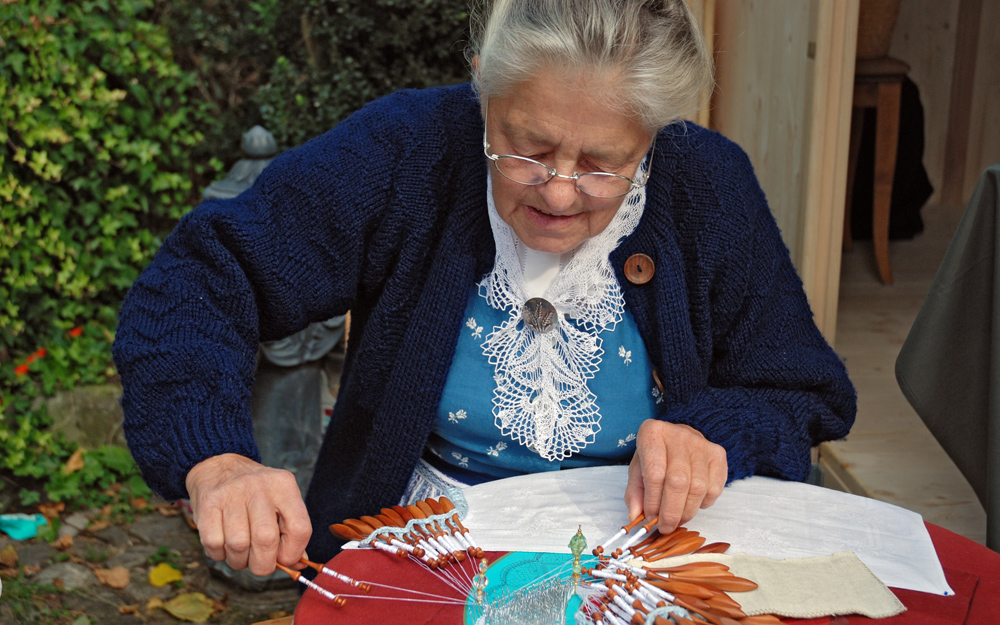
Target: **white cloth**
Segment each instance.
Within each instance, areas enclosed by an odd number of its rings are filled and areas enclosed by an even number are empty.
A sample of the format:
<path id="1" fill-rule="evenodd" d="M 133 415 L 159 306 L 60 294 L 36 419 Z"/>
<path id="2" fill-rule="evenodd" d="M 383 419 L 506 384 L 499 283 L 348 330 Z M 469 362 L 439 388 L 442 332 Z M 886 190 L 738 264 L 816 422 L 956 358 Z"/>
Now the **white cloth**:
<path id="1" fill-rule="evenodd" d="M 532 284 L 551 279 L 541 296 L 554 306 L 557 312 L 557 327 L 544 335 L 521 320 L 523 306 L 530 297 L 525 278 L 521 249 L 524 245 L 510 226 L 499 217 L 493 200 L 492 181 L 488 179 L 487 196 L 488 211 L 496 245 L 495 266 L 479 285 L 480 293 L 494 309 L 509 311 L 508 319 L 487 336 L 483 346 L 484 353 L 495 368 L 494 414 L 495 423 L 501 432 L 536 452 L 547 460 L 562 460 L 592 443 L 600 428 L 601 415 L 587 383 L 599 366 L 602 354 L 600 333 L 615 326 L 623 317 L 624 299 L 608 257 L 621 240 L 633 232 L 642 216 L 645 202 L 645 187 L 637 187 L 627 194 L 610 224 L 599 234 L 584 241 L 552 279 L 551 271 L 532 276 Z M 645 159 L 636 174 L 641 177 L 647 168 Z"/>
<path id="2" fill-rule="evenodd" d="M 777 560 L 743 554 L 695 554 L 660 560 L 646 565 L 652 568 L 664 568 L 692 562 L 714 561 L 725 564 L 733 575 L 751 580 L 758 584 L 758 588 L 752 591 L 728 593 L 747 615 L 771 614 L 795 618 L 816 618 L 828 615 L 842 615 L 857 614 L 875 619 L 886 618 L 903 612 L 906 608 L 899 600 L 864 564 L 854 553 L 839 552 L 831 555 L 809 558 Z"/>
<path id="3" fill-rule="evenodd" d="M 853 551 L 886 586 L 945 595 L 954 594 L 948 585 L 931 540 L 919 514 L 883 502 L 805 484 L 758 477 L 734 481 L 712 507 L 701 511 L 685 526 L 702 534 L 711 542 L 730 542 L 730 552 L 780 559 L 825 556 L 841 551 Z M 623 495 L 627 479 L 627 466 L 607 466 L 533 474 L 476 485 L 463 490 L 470 510 L 465 522 L 482 548 L 490 550 L 568 553 L 567 543 L 580 525 L 592 548 L 613 534 L 628 521 Z"/>

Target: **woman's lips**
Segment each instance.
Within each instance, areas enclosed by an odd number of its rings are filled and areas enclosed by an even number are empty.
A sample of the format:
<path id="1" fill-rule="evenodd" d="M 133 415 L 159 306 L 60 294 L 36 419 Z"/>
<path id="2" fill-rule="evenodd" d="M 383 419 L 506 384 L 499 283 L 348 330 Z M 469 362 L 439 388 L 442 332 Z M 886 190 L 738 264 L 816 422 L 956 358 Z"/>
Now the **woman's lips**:
<path id="1" fill-rule="evenodd" d="M 578 215 L 561 215 L 551 214 L 529 205 L 525 205 L 526 213 L 531 220 L 544 225 L 552 224 L 550 225 L 560 224 L 572 219 Z"/>

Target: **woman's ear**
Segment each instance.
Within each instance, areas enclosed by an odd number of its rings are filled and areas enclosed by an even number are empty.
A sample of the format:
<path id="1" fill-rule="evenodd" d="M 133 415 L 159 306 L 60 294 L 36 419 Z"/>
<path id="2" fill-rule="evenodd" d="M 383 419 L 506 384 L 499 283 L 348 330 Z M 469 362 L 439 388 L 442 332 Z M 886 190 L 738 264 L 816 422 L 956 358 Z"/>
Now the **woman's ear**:
<path id="1" fill-rule="evenodd" d="M 478 75 L 479 71 L 479 66 L 480 56 L 476 55 L 472 57 L 471 63 L 473 72 Z"/>

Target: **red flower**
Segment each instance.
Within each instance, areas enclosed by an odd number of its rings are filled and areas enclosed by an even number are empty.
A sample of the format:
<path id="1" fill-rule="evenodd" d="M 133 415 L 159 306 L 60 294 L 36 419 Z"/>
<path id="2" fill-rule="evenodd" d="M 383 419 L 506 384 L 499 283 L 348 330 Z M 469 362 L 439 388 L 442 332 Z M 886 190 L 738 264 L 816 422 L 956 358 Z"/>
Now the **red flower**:
<path id="1" fill-rule="evenodd" d="M 17 366 L 14 370 L 15 374 L 20 375 L 28 374 L 29 368 L 27 364 L 22 364 Z"/>
<path id="2" fill-rule="evenodd" d="M 46 348 L 40 348 L 32 355 L 37 358 L 41 358 L 47 355 L 47 351 Z"/>
<path id="3" fill-rule="evenodd" d="M 69 336 L 74 338 L 78 337 L 82 334 L 83 330 L 82 326 L 77 326 L 68 332 Z"/>
<path id="4" fill-rule="evenodd" d="M 29 364 L 33 363 L 36 358 L 35 354 L 31 354 L 33 355 L 29 355 L 26 359 L 26 363 Z"/>

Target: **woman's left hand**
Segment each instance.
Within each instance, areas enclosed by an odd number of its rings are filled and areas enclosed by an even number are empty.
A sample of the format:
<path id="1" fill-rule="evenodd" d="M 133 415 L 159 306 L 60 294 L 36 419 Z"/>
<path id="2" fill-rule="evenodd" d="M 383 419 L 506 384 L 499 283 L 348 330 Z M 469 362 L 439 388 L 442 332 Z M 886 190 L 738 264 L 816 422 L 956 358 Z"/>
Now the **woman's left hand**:
<path id="1" fill-rule="evenodd" d="M 658 530 L 665 534 L 694 517 L 699 508 L 710 507 L 721 494 L 727 480 L 728 469 L 726 452 L 724 448 L 709 441 L 699 432 L 690 426 L 649 419 L 638 430 L 636 451 L 630 464 L 628 484 L 624 495 L 631 521 L 644 512 L 647 519 L 659 516 Z"/>

